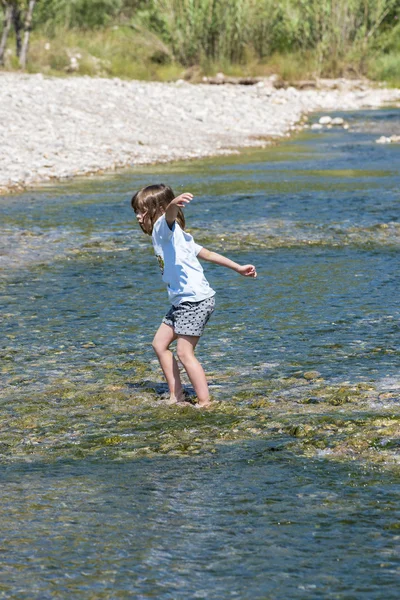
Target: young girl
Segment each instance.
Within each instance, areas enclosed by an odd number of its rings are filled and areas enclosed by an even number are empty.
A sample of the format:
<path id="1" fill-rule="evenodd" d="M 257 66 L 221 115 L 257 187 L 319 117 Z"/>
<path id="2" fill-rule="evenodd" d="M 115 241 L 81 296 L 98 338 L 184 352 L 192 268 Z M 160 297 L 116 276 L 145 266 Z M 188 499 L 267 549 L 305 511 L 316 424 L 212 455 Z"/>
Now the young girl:
<path id="1" fill-rule="evenodd" d="M 147 186 L 136 193 L 132 198 L 131 203 L 143 232 L 152 236 L 153 245 L 162 274 L 163 281 L 168 284 L 168 294 L 172 307 L 166 315 L 155 336 L 152 344 L 166 378 L 170 393 L 170 404 L 184 402 L 184 394 L 177 362 L 169 347 L 173 341 L 177 339 L 177 356 L 185 369 L 197 395 L 199 407 L 207 407 L 210 403 L 208 386 L 204 370 L 194 354 L 195 348 L 214 309 L 215 302 L 214 297 L 215 293 L 204 276 L 203 271 L 198 258 L 233 269 L 244 276 L 256 278 L 257 274 L 254 265 L 240 265 L 221 255 L 208 250 L 194 242 L 193 237 L 185 231 L 185 219 L 182 209 L 194 199 L 192 193 L 183 193 L 176 198 L 171 188 L 163 184 Z"/>

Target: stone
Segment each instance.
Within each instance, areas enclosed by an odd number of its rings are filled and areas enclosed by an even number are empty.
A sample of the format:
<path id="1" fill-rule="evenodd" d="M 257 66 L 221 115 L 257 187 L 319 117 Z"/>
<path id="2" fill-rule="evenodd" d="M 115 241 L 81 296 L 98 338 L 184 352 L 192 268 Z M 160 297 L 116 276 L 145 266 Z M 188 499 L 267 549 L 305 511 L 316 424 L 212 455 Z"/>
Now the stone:
<path id="1" fill-rule="evenodd" d="M 120 167 L 238 152 L 238 146 L 263 146 L 268 138 L 285 139 L 296 123 L 302 129 L 302 117 L 313 112 L 355 110 L 365 107 L 395 104 L 400 101 L 400 90 L 364 88 L 362 98 L 357 96 L 359 90 L 350 83 L 333 87 L 326 84 L 324 89 L 295 90 L 276 75 L 251 85 L 196 85 L 186 82 L 167 83 L 110 79 L 88 76 L 59 78 L 2 71 L 0 75 L 0 136 L 4 143 L 0 147 L 0 188 L 4 190 L 41 182 L 47 177 L 61 178 Z M 72 64 L 79 67 L 79 51 L 71 51 L 69 57 Z M 383 143 L 400 143 L 399 136 L 392 136 Z M 311 129 L 318 131 L 324 125 L 315 122 Z"/>
<path id="2" fill-rule="evenodd" d="M 382 136 L 376 140 L 376 143 L 381 144 L 387 144 L 392 142 L 390 141 L 392 141 L 390 137 Z"/>
<path id="3" fill-rule="evenodd" d="M 322 116 L 319 120 L 319 124 L 324 125 L 326 125 L 332 123 L 332 117 L 328 116 Z"/>
<path id="4" fill-rule="evenodd" d="M 340 126 L 344 125 L 344 119 L 341 117 L 336 117 L 332 119 L 331 124 L 333 126 Z"/>
<path id="5" fill-rule="evenodd" d="M 321 373 L 315 370 L 311 370 L 313 371 L 308 371 L 303 373 L 303 375 L 304 379 L 308 380 L 312 380 L 317 379 L 321 377 Z"/>

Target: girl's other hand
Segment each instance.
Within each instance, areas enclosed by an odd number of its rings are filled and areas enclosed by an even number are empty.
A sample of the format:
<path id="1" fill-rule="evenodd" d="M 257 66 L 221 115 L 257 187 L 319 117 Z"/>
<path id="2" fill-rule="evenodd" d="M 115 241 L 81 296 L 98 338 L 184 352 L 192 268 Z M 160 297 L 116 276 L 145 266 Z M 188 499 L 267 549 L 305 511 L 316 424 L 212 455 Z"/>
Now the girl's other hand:
<path id="1" fill-rule="evenodd" d="M 246 277 L 250 277 L 255 278 L 257 277 L 257 274 L 255 266 L 249 264 L 247 265 L 241 265 L 238 270 L 238 272 L 242 275 Z"/>
<path id="2" fill-rule="evenodd" d="M 184 208 L 193 198 L 193 194 L 189 193 L 183 193 L 170 202 L 170 205 L 175 205 L 179 207 Z"/>

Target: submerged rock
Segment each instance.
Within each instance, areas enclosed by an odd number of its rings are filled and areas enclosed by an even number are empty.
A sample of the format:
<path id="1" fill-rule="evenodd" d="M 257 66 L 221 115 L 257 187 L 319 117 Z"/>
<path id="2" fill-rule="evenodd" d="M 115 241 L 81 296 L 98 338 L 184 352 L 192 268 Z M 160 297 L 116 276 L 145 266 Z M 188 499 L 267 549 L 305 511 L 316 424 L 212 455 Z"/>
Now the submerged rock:
<path id="1" fill-rule="evenodd" d="M 315 370 L 311 370 L 313 371 L 308 371 L 304 372 L 303 377 L 308 380 L 313 380 L 317 379 L 321 377 L 321 373 Z"/>
<path id="2" fill-rule="evenodd" d="M 118 375 L 110 370 L 110 379 L 107 385 L 67 381 L 44 392 L 32 393 L 21 402 L 14 405 L 13 412 L 4 419 L 3 438 L 0 447 L 0 462 L 23 460 L 53 460 L 100 456 L 117 460 L 161 454 L 173 456 L 189 456 L 217 452 L 220 444 L 246 439 L 264 438 L 283 449 L 309 456 L 323 455 L 330 460 L 358 460 L 393 468 L 398 464 L 400 445 L 400 417 L 395 398 L 385 397 L 386 403 L 392 401 L 390 409 L 380 406 L 374 408 L 374 401 L 381 395 L 371 384 L 329 385 L 321 380 L 317 371 L 309 371 L 302 375 L 313 376 L 301 386 L 297 377 L 270 379 L 262 378 L 252 382 L 251 390 L 246 382 L 234 396 L 216 401 L 208 411 L 202 412 L 187 406 L 167 406 L 162 399 L 160 384 L 145 380 L 144 375 L 130 374 L 130 384 L 126 384 L 126 373 Z M 141 366 L 132 362 L 131 367 Z"/>

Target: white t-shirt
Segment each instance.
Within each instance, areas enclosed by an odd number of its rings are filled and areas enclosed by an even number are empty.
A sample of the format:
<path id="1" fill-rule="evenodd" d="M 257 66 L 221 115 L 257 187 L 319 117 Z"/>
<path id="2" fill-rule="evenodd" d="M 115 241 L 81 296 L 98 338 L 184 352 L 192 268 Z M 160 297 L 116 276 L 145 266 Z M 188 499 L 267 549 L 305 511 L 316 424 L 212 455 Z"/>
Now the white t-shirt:
<path id="1" fill-rule="evenodd" d="M 153 246 L 162 274 L 162 279 L 168 286 L 168 294 L 170 302 L 176 306 L 183 302 L 196 302 L 207 299 L 215 295 L 215 291 L 210 286 L 204 275 L 202 267 L 197 257 L 202 247 L 194 242 L 193 236 L 182 230 L 176 221 L 170 230 L 164 214 L 154 224 L 152 235 Z"/>

